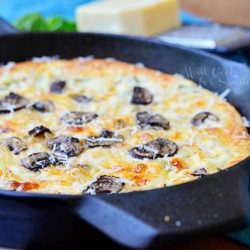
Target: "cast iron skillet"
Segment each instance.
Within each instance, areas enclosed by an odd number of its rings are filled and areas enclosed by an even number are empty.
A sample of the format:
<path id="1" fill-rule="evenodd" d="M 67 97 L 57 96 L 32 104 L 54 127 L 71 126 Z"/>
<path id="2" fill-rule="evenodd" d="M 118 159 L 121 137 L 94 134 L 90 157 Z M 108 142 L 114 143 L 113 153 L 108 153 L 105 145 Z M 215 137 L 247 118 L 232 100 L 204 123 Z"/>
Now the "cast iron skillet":
<path id="1" fill-rule="evenodd" d="M 241 228 L 248 224 L 250 211 L 249 192 L 249 171 L 250 157 L 231 168 L 186 184 L 149 191 L 107 195 L 83 196 L 51 195 L 0 191 L 0 245 L 19 248 L 24 248 L 34 245 L 67 248 L 84 247 L 87 242 L 98 242 L 100 238 L 93 239 L 94 227 L 113 240 L 129 247 L 144 248 L 162 244 L 169 244 L 204 233 L 224 232 Z M 111 57 L 131 63 L 142 62 L 148 67 L 170 73 L 179 73 L 211 90 L 220 93 L 228 88 L 232 89 L 228 100 L 248 119 L 250 119 L 250 71 L 246 66 L 224 60 L 208 54 L 167 45 L 156 41 L 120 36 L 93 34 L 66 33 L 58 34 L 30 34 L 17 33 L 10 26 L 2 24 L 0 31 L 0 62 L 28 60 L 33 57 L 58 55 L 64 58 L 92 55 L 98 58 L 104 58 Z M 171 217 L 168 222 L 164 221 L 165 216 Z"/>

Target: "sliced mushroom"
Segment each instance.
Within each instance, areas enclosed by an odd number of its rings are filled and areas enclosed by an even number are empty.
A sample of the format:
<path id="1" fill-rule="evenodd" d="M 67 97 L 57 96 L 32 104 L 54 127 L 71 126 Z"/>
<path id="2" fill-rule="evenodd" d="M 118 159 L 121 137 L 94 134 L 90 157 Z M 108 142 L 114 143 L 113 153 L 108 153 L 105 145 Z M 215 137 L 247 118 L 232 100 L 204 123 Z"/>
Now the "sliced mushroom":
<path id="1" fill-rule="evenodd" d="M 106 130 L 103 130 L 99 136 L 91 137 L 86 139 L 86 144 L 90 147 L 99 147 L 97 146 L 105 147 L 109 147 L 115 144 L 123 141 L 124 140 L 123 136 L 119 135 L 115 135 L 114 132 Z"/>
<path id="2" fill-rule="evenodd" d="M 125 184 L 120 179 L 120 178 L 112 176 L 102 175 L 104 176 L 101 176 L 94 182 L 89 186 L 85 192 L 86 193 L 91 193 L 89 194 L 98 193 L 116 193 L 120 192 Z"/>
<path id="3" fill-rule="evenodd" d="M 65 88 L 66 84 L 66 82 L 64 81 L 56 81 L 52 83 L 50 87 L 50 91 L 53 93 L 61 94 L 62 93 L 64 88 Z"/>
<path id="4" fill-rule="evenodd" d="M 11 137 L 6 139 L 5 144 L 9 149 L 10 151 L 14 151 L 12 152 L 17 155 L 18 154 L 23 151 L 28 149 L 27 144 L 21 139 L 17 137 Z"/>
<path id="5" fill-rule="evenodd" d="M 70 112 L 61 117 L 60 121 L 64 124 L 72 125 L 75 126 L 79 126 L 84 125 L 90 122 L 96 118 L 98 117 L 98 115 L 94 113 L 88 112 L 82 112 L 72 111 L 74 112 Z"/>
<path id="6" fill-rule="evenodd" d="M 10 113 L 10 112 L 19 110 L 26 107 L 28 103 L 28 100 L 20 95 L 16 94 L 17 93 L 10 92 L 10 94 L 6 96 L 2 99 L 0 101 L 0 113 Z"/>
<path id="7" fill-rule="evenodd" d="M 194 171 L 191 175 L 199 177 L 204 177 L 205 176 L 207 172 L 205 168 L 201 168 L 201 169 Z"/>
<path id="8" fill-rule="evenodd" d="M 77 138 L 69 136 L 58 136 L 47 141 L 47 147 L 55 152 L 59 153 L 61 157 L 64 156 L 71 157 L 79 155 L 83 150 L 84 148 L 80 141 Z"/>
<path id="9" fill-rule="evenodd" d="M 155 150 L 151 148 L 146 148 L 145 145 L 140 145 L 140 146 L 132 148 L 129 152 L 129 153 L 133 158 L 142 159 L 153 159 L 158 158 L 156 157 L 157 153 L 157 152 L 153 151 Z"/>
<path id="10" fill-rule="evenodd" d="M 29 135 L 36 137 L 40 136 L 44 136 L 46 132 L 47 133 L 50 133 L 51 135 L 52 131 L 51 133 L 50 129 L 47 128 L 42 125 L 40 126 L 38 126 L 29 131 Z"/>
<path id="11" fill-rule="evenodd" d="M 42 169 L 50 165 L 51 164 L 50 155 L 49 153 L 45 152 L 40 152 L 38 153 L 34 153 L 23 159 L 21 161 L 22 166 L 23 166 L 28 169 L 33 171 L 37 171 L 40 169 Z"/>
<path id="12" fill-rule="evenodd" d="M 93 99 L 84 95 L 73 95 L 72 98 L 73 100 L 79 103 L 88 103 Z"/>
<path id="13" fill-rule="evenodd" d="M 137 113 L 136 117 L 136 121 L 138 126 L 143 129 L 148 127 L 156 129 L 161 128 L 165 130 L 169 129 L 170 125 L 169 126 L 169 121 L 166 120 L 162 115 L 158 114 L 150 114 L 149 112 L 145 111 L 143 112 L 141 112 Z"/>
<path id="14" fill-rule="evenodd" d="M 103 130 L 100 135 L 100 137 L 107 138 L 114 138 L 115 137 L 114 132 L 107 130 Z"/>
<path id="15" fill-rule="evenodd" d="M 150 91 L 144 88 L 140 87 L 134 87 L 133 92 L 133 94 L 131 102 L 132 104 L 141 105 L 139 104 L 143 105 L 147 105 L 150 104 L 153 100 L 153 96 L 150 92 Z"/>
<path id="16" fill-rule="evenodd" d="M 214 121 L 214 122 L 218 122 L 219 120 L 219 118 L 215 115 L 209 112 L 202 112 L 198 114 L 193 117 L 191 121 L 192 125 L 196 126 L 200 126 L 201 125 L 207 120 Z"/>
<path id="17" fill-rule="evenodd" d="M 132 148 L 129 152 L 132 157 L 140 159 L 153 159 L 166 157 L 172 156 L 177 153 L 178 149 L 178 148 L 177 144 L 167 139 L 163 138 L 159 138 L 157 139 L 149 142 L 140 146 Z"/>
<path id="18" fill-rule="evenodd" d="M 53 112 L 55 110 L 55 106 L 53 102 L 49 100 L 40 100 L 42 101 L 35 102 L 32 106 L 34 109 L 40 112 Z"/>

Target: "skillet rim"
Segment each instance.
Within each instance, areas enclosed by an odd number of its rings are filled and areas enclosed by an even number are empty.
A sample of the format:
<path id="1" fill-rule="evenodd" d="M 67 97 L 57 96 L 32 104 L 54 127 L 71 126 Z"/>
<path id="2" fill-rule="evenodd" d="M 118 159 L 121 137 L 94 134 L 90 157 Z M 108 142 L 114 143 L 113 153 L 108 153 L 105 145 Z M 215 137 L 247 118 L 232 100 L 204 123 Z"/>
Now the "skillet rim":
<path id="1" fill-rule="evenodd" d="M 186 48 L 182 46 L 169 44 L 160 40 L 161 39 L 153 38 L 139 37 L 135 36 L 123 35 L 107 34 L 87 32 L 86 33 L 74 32 L 48 32 L 50 33 L 42 32 L 35 32 L 31 33 L 27 32 L 17 32 L 15 33 L 0 34 L 0 39 L 7 37 L 8 38 L 15 39 L 16 37 L 31 36 L 45 36 L 52 37 L 60 35 L 65 36 L 70 36 L 74 35 L 81 36 L 92 36 L 108 38 L 121 39 L 129 41 L 133 40 L 139 42 L 163 46 L 168 46 L 166 47 L 177 49 L 181 51 L 190 53 L 201 56 L 205 58 L 209 58 L 214 60 L 224 65 L 229 66 L 237 65 L 237 67 L 245 68 L 250 70 L 246 65 L 237 62 L 231 61 L 209 53 L 204 51 Z M 8 190 L 0 189 L 0 195 L 5 196 L 21 198 L 30 198 L 37 199 L 35 198 L 52 199 L 59 199 L 63 200 L 70 199 L 78 199 L 91 196 L 82 194 L 72 195 L 73 194 L 39 193 L 27 192 Z M 227 168 L 213 174 L 208 175 L 202 178 L 171 186 L 164 187 L 147 190 L 139 191 L 134 191 L 126 193 L 108 194 L 97 194 L 92 196 L 97 197 L 102 197 L 111 195 L 115 195 L 122 196 L 131 193 L 142 193 L 155 191 L 163 189 L 172 188 L 177 188 L 180 186 L 187 185 L 194 182 L 198 182 L 205 178 L 216 178 L 218 177 L 227 171 L 228 173 L 233 168 L 240 168 L 239 164 L 250 164 L 250 155 L 241 161 Z M 213 92 L 215 91 L 209 90 Z"/>
<path id="2" fill-rule="evenodd" d="M 250 68 L 243 64 L 238 62 L 229 60 L 210 53 L 208 52 L 196 49 L 188 48 L 185 47 L 180 45 L 174 45 L 163 41 L 155 37 L 143 37 L 128 35 L 109 34 L 90 32 L 25 32 L 16 30 L 16 32 L 14 33 L 0 33 L 0 39 L 6 37 L 11 37 L 34 36 L 51 36 L 51 37 L 60 35 L 67 36 L 77 35 L 82 36 L 96 36 L 110 38 L 115 38 L 127 40 L 133 40 L 135 41 L 149 43 L 157 45 L 165 46 L 181 50 L 187 52 L 191 52 L 194 54 L 200 55 L 206 57 L 216 60 L 218 62 L 222 62 L 224 63 L 233 65 L 234 64 L 238 66 L 239 67 L 245 68 L 250 70 Z"/>

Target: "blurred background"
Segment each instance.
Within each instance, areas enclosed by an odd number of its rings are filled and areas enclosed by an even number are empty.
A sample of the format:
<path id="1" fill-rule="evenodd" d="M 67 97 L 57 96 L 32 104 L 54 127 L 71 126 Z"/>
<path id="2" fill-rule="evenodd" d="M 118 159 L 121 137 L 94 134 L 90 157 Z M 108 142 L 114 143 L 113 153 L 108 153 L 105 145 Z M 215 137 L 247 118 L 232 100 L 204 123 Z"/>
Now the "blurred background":
<path id="1" fill-rule="evenodd" d="M 226 24 L 237 25 L 241 25 L 250 28 L 250 0 L 204 0 L 206 1 L 198 0 L 180 0 L 182 10 L 185 10 L 198 16 L 199 16 L 214 20 L 216 22 L 220 22 Z M 48 0 L 39 1 L 37 0 L 0 0 L 0 15 L 8 21 L 12 22 L 28 13 L 37 12 L 41 13 L 45 17 L 61 16 L 69 20 L 74 20 L 75 12 L 75 8 L 79 5 L 96 1 L 98 0 L 52 0 L 54 1 Z M 184 22 L 185 20 L 185 14 L 184 16 Z"/>
<path id="2" fill-rule="evenodd" d="M 40 31 L 53 32 L 70 31 L 85 31 L 135 35 L 157 37 L 166 42 L 170 43 L 198 49 L 202 49 L 245 64 L 250 64 L 250 17 L 250 0 L 168 0 L 86 0 L 45 0 L 41 1 L 35 0 L 0 0 L 0 17 L 6 20 L 20 30 L 33 32 Z M 109 5 L 103 5 L 103 2 L 113 2 Z M 133 9 L 137 9 L 133 16 Z"/>

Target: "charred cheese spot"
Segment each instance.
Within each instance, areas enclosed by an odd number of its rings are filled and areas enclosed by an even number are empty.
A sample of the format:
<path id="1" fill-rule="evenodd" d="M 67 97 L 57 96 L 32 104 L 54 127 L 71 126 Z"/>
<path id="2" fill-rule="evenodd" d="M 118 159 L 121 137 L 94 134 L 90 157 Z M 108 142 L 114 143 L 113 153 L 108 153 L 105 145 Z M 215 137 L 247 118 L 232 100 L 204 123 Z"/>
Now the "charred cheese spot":
<path id="1" fill-rule="evenodd" d="M 69 131 L 75 133 L 80 133 L 84 131 L 86 129 L 83 127 L 77 127 L 71 126 L 73 127 L 67 127 L 67 131 Z"/>
<path id="2" fill-rule="evenodd" d="M 136 186 L 143 186 L 147 185 L 149 181 L 146 179 L 140 176 L 135 176 L 133 179 L 135 183 Z"/>
<path id="3" fill-rule="evenodd" d="M 40 188 L 39 187 L 39 184 L 30 182 L 21 183 L 16 181 L 12 181 L 10 185 L 10 188 L 14 190 L 25 191 L 23 192 L 30 191 L 36 189 Z"/>
<path id="4" fill-rule="evenodd" d="M 170 163 L 173 168 L 177 168 L 178 170 L 187 169 L 188 167 L 188 165 L 182 160 L 178 158 L 174 158 L 172 159 L 171 159 Z"/>
<path id="5" fill-rule="evenodd" d="M 145 164 L 138 164 L 133 168 L 133 172 L 141 174 L 142 173 L 144 173 L 147 168 L 147 165 Z"/>

